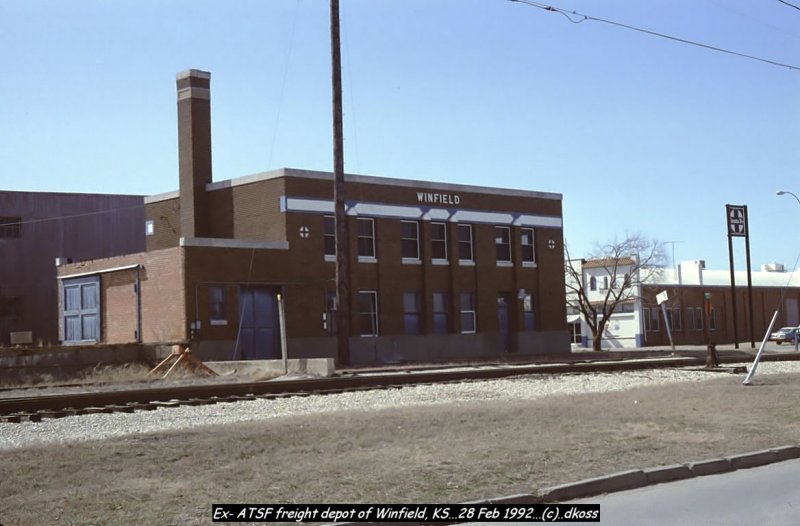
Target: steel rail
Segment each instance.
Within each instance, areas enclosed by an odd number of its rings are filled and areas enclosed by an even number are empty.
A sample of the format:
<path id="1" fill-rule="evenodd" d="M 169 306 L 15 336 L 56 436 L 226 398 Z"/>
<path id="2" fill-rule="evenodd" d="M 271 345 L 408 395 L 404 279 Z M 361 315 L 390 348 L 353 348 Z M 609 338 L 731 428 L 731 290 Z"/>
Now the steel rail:
<path id="1" fill-rule="evenodd" d="M 295 395 L 302 396 L 357 390 L 453 382 L 484 380 L 533 375 L 582 374 L 700 366 L 705 364 L 705 357 L 673 357 L 653 359 L 630 359 L 622 361 L 611 361 L 526 365 L 521 366 L 507 365 L 487 368 L 426 370 L 418 372 L 403 372 L 359 374 L 323 378 L 160 387 L 125 390 L 87 392 L 0 398 L 0 416 L 45 411 L 79 410 L 109 406 L 122 407 L 131 404 L 143 404 L 164 402 L 197 403 L 202 400 L 219 402 L 246 397 L 271 397 Z M 800 355 L 771 355 L 763 357 L 763 361 L 800 360 Z M 743 362 L 742 357 L 720 357 L 720 363 Z"/>

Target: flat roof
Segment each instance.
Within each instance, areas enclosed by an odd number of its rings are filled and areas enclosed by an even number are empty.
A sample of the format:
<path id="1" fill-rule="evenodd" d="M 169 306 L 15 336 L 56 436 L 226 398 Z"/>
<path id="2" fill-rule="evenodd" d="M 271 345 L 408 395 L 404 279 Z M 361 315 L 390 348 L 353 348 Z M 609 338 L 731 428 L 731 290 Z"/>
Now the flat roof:
<path id="1" fill-rule="evenodd" d="M 562 194 L 556 193 L 480 186 L 450 183 L 350 174 L 345 173 L 345 182 L 368 184 L 384 185 L 433 190 L 443 192 L 466 192 L 517 197 L 563 200 Z M 210 191 L 284 177 L 301 178 L 323 180 L 333 180 L 332 172 L 319 171 L 290 168 L 281 168 L 275 170 L 258 173 L 208 184 L 205 190 Z M 177 198 L 178 192 L 174 191 L 155 195 L 146 198 L 145 203 L 150 203 Z"/>

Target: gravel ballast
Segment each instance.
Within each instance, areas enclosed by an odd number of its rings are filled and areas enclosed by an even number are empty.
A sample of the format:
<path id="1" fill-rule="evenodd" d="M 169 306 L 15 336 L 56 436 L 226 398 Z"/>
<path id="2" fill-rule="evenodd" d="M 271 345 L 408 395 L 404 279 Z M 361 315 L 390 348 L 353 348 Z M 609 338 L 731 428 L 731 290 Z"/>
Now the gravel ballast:
<path id="1" fill-rule="evenodd" d="M 463 404 L 487 400 L 534 400 L 552 396 L 621 391 L 637 387 L 709 380 L 721 377 L 719 373 L 682 369 L 660 369 L 646 371 L 525 377 L 488 381 L 480 381 L 451 384 L 410 386 L 401 389 L 362 391 L 338 394 L 245 401 L 199 406 L 184 406 L 131 413 L 96 414 L 44 420 L 40 422 L 0 423 L 0 450 L 104 439 L 144 433 L 157 433 L 215 425 L 224 425 L 297 415 L 307 415 L 339 411 L 370 411 L 391 408 L 441 404 Z M 767 362 L 760 364 L 755 379 L 769 374 L 800 373 L 800 362 Z"/>

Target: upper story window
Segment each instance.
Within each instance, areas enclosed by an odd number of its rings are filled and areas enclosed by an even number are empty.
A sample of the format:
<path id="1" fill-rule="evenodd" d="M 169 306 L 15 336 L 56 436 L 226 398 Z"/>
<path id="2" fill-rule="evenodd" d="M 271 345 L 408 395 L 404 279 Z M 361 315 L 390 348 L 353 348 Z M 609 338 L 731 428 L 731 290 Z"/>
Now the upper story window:
<path id="1" fill-rule="evenodd" d="M 358 255 L 361 258 L 375 258 L 375 236 L 374 219 L 370 218 L 357 218 Z"/>
<path id="2" fill-rule="evenodd" d="M 472 225 L 466 225 L 458 224 L 458 237 L 459 257 L 459 261 L 473 261 L 473 244 Z"/>
<path id="3" fill-rule="evenodd" d="M 534 229 L 524 228 L 521 231 L 521 241 L 520 241 L 522 260 L 523 264 L 527 263 L 531 264 L 535 263 L 534 233 Z"/>
<path id="4" fill-rule="evenodd" d="M 431 235 L 432 259 L 436 260 L 447 261 L 447 227 L 446 223 L 431 222 Z"/>
<path id="5" fill-rule="evenodd" d="M 154 235 L 155 228 L 155 224 L 154 220 L 150 219 L 149 219 L 145 221 L 145 234 L 146 236 L 150 236 Z"/>
<path id="6" fill-rule="evenodd" d="M 326 216 L 324 218 L 323 232 L 324 250 L 324 256 L 336 256 L 336 241 L 335 220 L 334 216 Z"/>
<path id="7" fill-rule="evenodd" d="M 589 288 L 592 292 L 597 290 L 597 283 L 596 278 L 595 276 L 591 276 L 589 280 Z"/>
<path id="8" fill-rule="evenodd" d="M 0 238 L 19 238 L 21 235 L 21 217 L 16 217 L 0 216 Z"/>
<path id="9" fill-rule="evenodd" d="M 419 258 L 419 223 L 416 221 L 401 221 L 401 248 L 402 258 L 418 260 Z"/>
<path id="10" fill-rule="evenodd" d="M 496 254 L 497 262 L 511 262 L 511 242 L 510 227 L 503 227 L 499 226 L 495 228 Z"/>

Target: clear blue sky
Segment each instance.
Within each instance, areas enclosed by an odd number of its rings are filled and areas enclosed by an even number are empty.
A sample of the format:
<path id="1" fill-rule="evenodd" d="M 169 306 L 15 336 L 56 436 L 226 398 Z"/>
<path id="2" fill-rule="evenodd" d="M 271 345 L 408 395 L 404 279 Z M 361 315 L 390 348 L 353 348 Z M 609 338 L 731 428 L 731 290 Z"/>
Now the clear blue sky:
<path id="1" fill-rule="evenodd" d="M 565 234 L 574 256 L 585 254 L 594 243 L 635 231 L 674 244 L 676 260 L 705 259 L 710 268 L 728 268 L 725 203 L 749 205 L 752 265 L 775 261 L 793 266 L 800 252 L 800 205 L 790 196 L 775 197 L 775 189 L 800 192 L 800 72 L 641 34 L 595 21 L 574 24 L 561 15 L 506 0 L 341 0 L 346 171 L 353 173 L 556 192 L 564 195 Z M 0 188 L 14 190 L 151 194 L 177 189 L 176 72 L 191 68 L 211 71 L 214 180 L 222 180 L 281 167 L 332 170 L 328 0 L 0 0 Z M 800 67 L 800 11 L 775 0 L 558 0 L 555 6 Z M 736 240 L 737 268 L 744 268 L 744 242 Z"/>

